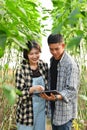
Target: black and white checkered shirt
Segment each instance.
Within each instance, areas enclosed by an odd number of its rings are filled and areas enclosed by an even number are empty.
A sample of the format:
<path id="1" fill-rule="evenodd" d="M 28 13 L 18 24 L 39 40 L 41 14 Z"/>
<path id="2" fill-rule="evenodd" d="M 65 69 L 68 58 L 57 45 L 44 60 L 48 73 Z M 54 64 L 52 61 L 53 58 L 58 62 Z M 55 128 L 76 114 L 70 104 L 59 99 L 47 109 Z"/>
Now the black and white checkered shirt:
<path id="1" fill-rule="evenodd" d="M 77 102 L 78 92 L 79 76 L 79 70 L 78 66 L 71 56 L 65 52 L 64 53 L 62 57 L 58 63 L 57 66 L 57 72 L 58 70 L 57 77 L 57 84 L 56 89 L 59 91 L 63 98 L 63 100 L 59 100 L 55 101 L 55 107 L 53 117 L 53 124 L 57 126 L 62 125 L 66 123 L 70 120 L 74 118 L 76 118 L 77 114 Z"/>
<path id="2" fill-rule="evenodd" d="M 17 105 L 16 114 L 17 120 L 16 118 L 17 122 L 19 122 L 21 124 L 29 125 L 33 125 L 33 111 L 32 100 L 32 96 L 30 96 L 29 91 L 30 87 L 32 87 L 32 70 L 30 68 L 29 63 L 26 62 L 26 64 L 22 64 L 21 67 L 19 67 L 16 71 L 16 88 L 22 91 L 22 96 L 19 96 L 18 98 Z M 47 63 L 45 63 L 41 60 L 39 60 L 38 65 L 39 72 L 40 72 L 43 77 L 45 84 L 45 89 L 49 88 L 48 87 L 47 79 L 48 77 L 48 67 Z"/>

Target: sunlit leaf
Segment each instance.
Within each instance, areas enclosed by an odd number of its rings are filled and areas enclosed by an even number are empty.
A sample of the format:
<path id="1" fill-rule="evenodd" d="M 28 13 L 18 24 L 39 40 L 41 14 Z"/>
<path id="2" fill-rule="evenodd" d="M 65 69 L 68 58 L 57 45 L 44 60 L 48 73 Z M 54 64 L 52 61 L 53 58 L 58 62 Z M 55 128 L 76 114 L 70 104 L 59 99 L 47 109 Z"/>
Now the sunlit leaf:
<path id="1" fill-rule="evenodd" d="M 16 94 L 15 89 L 11 86 L 7 85 L 3 85 L 3 92 L 5 96 L 8 100 L 8 102 L 12 105 L 15 103 L 16 99 Z"/>
<path id="2" fill-rule="evenodd" d="M 24 14 L 22 15 L 25 15 L 27 18 L 27 15 L 25 9 L 19 6 L 18 6 L 20 11 L 22 11 L 20 12 Z"/>
<path id="3" fill-rule="evenodd" d="M 24 45 L 19 41 L 15 38 L 13 38 L 11 39 L 21 47 L 24 48 L 26 48 L 26 45 Z"/>
<path id="4" fill-rule="evenodd" d="M 22 96 L 22 92 L 16 88 L 14 88 L 14 87 L 10 85 L 5 84 L 2 86 L 3 92 L 5 96 L 8 100 L 8 101 L 11 105 L 15 105 L 14 104 L 16 100 L 16 95 Z"/>
<path id="5" fill-rule="evenodd" d="M 80 98 L 86 101 L 87 101 L 87 96 L 83 95 L 79 95 Z"/>

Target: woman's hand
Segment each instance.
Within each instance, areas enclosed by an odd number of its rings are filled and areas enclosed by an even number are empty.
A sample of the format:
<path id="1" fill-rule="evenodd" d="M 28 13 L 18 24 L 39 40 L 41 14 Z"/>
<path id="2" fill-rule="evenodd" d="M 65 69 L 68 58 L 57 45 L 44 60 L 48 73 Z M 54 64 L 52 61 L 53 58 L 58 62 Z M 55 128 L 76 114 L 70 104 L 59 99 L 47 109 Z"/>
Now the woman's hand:
<path id="1" fill-rule="evenodd" d="M 44 87 L 40 85 L 36 85 L 38 86 L 32 86 L 29 91 L 30 93 L 34 93 L 35 91 L 39 92 L 44 90 Z"/>

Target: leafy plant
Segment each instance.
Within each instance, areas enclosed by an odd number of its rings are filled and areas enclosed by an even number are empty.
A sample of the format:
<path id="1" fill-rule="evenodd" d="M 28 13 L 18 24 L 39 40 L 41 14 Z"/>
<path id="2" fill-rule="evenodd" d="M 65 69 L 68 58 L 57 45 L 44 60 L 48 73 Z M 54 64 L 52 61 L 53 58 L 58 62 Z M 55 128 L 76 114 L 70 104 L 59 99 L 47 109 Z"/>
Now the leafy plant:
<path id="1" fill-rule="evenodd" d="M 81 0 L 81 1 L 76 0 L 70 1 L 72 0 L 64 0 L 66 1 L 60 0 L 52 0 L 53 6 L 54 7 L 51 13 L 52 13 L 53 24 L 52 28 L 52 32 L 55 33 L 62 33 L 64 36 L 66 40 L 66 46 L 67 44 L 66 48 L 72 52 L 73 52 L 74 55 L 80 53 L 80 43 L 82 39 L 85 39 L 84 43 L 83 43 L 87 49 L 86 41 L 87 43 L 87 39 L 86 37 L 87 33 L 86 28 L 87 28 L 87 24 L 86 20 L 87 22 L 86 16 L 87 18 L 87 13 L 86 4 L 87 6 L 86 0 Z"/>
<path id="2" fill-rule="evenodd" d="M 8 102 L 12 105 L 14 105 L 16 101 L 16 95 L 22 96 L 21 90 L 20 92 L 17 88 L 15 88 L 12 86 L 5 84 L 4 83 L 2 87 L 3 91 L 3 92 L 5 96 L 8 100 Z"/>
<path id="3" fill-rule="evenodd" d="M 3 50 L 1 51 L 0 52 L 0 56 L 1 58 L 4 54 L 5 48 L 8 46 L 10 46 L 11 48 L 12 44 L 14 48 L 19 49 L 20 47 L 22 48 L 26 48 L 25 42 L 26 44 L 27 40 L 34 39 L 38 39 L 36 40 L 40 42 L 41 38 L 41 27 L 40 29 L 41 23 L 41 16 L 39 11 L 38 6 L 40 6 L 40 4 L 38 0 L 28 0 L 24 1 L 16 0 L 0 0 L 0 7 L 1 5 L 0 12 L 0 50 Z"/>

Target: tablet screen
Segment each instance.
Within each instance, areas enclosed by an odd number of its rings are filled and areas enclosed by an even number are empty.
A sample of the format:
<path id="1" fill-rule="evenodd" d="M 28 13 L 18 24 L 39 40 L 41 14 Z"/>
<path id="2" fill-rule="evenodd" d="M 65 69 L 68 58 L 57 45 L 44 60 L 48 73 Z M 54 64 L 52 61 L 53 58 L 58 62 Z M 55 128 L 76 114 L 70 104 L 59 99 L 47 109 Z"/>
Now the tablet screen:
<path id="1" fill-rule="evenodd" d="M 46 93 L 49 97 L 51 93 L 55 95 L 59 93 L 57 90 L 45 90 L 47 91 L 36 92 L 33 94 L 41 94 Z"/>

